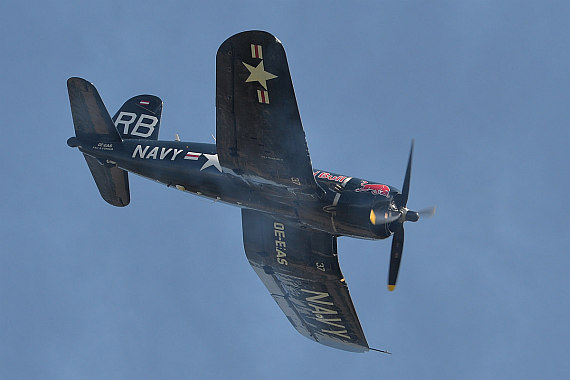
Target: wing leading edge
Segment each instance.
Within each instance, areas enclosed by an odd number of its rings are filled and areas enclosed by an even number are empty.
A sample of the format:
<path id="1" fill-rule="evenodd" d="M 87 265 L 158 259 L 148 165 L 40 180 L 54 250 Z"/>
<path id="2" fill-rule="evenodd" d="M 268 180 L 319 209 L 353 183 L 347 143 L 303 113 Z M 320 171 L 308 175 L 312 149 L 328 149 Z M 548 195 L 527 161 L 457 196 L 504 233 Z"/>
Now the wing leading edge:
<path id="1" fill-rule="evenodd" d="M 284 49 L 280 41 L 267 32 L 257 31 L 249 31 L 232 36 L 221 45 L 216 56 L 216 146 L 220 164 L 247 178 L 249 176 L 301 193 L 315 193 L 317 188 L 313 175 L 312 166 L 298 109 Z"/>
<path id="2" fill-rule="evenodd" d="M 291 323 L 301 334 L 322 344 L 347 351 L 360 352 L 368 351 L 369 347 L 366 340 L 350 296 L 347 285 L 341 272 L 337 256 L 336 237 L 327 233 L 300 227 L 293 222 L 282 219 L 277 216 L 242 208 L 243 237 L 246 254 L 251 265 Z"/>

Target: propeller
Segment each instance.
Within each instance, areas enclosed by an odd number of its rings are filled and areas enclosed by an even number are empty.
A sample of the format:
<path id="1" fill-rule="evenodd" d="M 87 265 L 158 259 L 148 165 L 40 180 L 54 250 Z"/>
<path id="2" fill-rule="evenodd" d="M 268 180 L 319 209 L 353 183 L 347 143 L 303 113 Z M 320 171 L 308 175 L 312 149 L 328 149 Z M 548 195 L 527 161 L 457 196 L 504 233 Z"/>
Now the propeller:
<path id="1" fill-rule="evenodd" d="M 411 170 L 414 144 L 414 140 L 412 140 L 408 162 L 403 185 L 402 188 L 402 192 L 394 196 L 394 202 L 401 215 L 397 221 L 393 222 L 394 226 L 394 234 L 392 242 L 388 281 L 388 290 L 392 292 L 395 288 L 401 262 L 404 242 L 404 222 L 408 220 L 416 222 L 419 218 L 418 212 L 408 212 L 406 207 L 408 199 L 411 175 Z"/>
<path id="2" fill-rule="evenodd" d="M 429 217 L 434 215 L 435 211 L 435 207 L 424 209 L 418 212 L 407 209 L 407 204 L 410 186 L 411 172 L 414 145 L 414 141 L 412 140 L 408 162 L 403 185 L 402 192 L 395 195 L 393 199 L 393 203 L 389 205 L 387 210 L 383 209 L 372 209 L 370 213 L 370 220 L 372 224 L 389 224 L 389 228 L 393 233 L 388 281 L 388 290 L 393 291 L 395 288 L 401 262 L 404 242 L 404 222 L 409 221 L 414 222 L 418 221 L 421 217 Z"/>

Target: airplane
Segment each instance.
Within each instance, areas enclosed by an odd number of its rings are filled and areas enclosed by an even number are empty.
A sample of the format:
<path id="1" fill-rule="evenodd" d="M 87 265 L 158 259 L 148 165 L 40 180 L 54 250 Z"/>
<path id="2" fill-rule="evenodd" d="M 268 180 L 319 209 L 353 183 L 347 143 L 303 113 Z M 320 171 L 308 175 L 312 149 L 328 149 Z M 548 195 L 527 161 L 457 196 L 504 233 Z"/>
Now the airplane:
<path id="1" fill-rule="evenodd" d="M 83 78 L 71 77 L 67 83 L 75 134 L 66 143 L 83 154 L 102 198 L 112 206 L 125 207 L 130 201 L 128 171 L 176 189 L 236 206 L 241 209 L 245 253 L 250 264 L 295 329 L 304 336 L 324 345 L 351 352 L 382 351 L 369 347 L 357 315 L 338 261 L 337 239 L 341 236 L 375 240 L 393 236 L 387 289 L 394 290 L 402 257 L 405 221 L 415 222 L 434 211 L 417 212 L 407 209 L 413 150 L 413 139 L 402 189 L 387 184 L 313 168 L 295 97 L 284 48 L 277 38 L 265 31 L 246 31 L 234 35 L 221 44 L 216 54 L 216 129 L 215 144 L 190 142 L 158 140 L 163 102 L 154 95 L 138 95 L 128 100 L 111 118 L 96 88 Z"/>

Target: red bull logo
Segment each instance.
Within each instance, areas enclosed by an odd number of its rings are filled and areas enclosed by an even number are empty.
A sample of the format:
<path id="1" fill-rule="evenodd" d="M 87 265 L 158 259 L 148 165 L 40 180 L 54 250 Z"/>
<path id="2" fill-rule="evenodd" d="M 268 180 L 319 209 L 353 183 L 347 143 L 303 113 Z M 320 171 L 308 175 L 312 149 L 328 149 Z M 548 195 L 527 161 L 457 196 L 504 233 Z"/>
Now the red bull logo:
<path id="1" fill-rule="evenodd" d="M 340 175 L 334 176 L 329 173 L 325 172 L 320 172 L 320 175 L 319 173 L 318 178 L 323 178 L 332 181 L 340 182 L 341 183 L 347 178 L 346 176 L 342 176 Z M 316 173 L 313 174 L 316 175 Z"/>
<path id="2" fill-rule="evenodd" d="M 387 197 L 388 197 L 390 192 L 390 188 L 386 185 L 380 184 L 370 184 L 366 181 L 362 181 L 361 183 L 361 187 L 355 190 L 357 192 L 365 192 L 369 191 L 374 195 L 381 195 Z"/>

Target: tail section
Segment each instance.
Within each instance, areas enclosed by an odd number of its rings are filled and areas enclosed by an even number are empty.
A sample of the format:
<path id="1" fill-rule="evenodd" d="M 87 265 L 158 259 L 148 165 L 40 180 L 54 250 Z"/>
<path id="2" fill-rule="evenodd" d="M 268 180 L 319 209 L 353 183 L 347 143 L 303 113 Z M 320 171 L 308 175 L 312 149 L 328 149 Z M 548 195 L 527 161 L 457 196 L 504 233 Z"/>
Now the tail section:
<path id="1" fill-rule="evenodd" d="M 159 129 L 163 103 L 161 99 L 152 95 L 138 95 L 126 101 L 112 119 L 115 127 L 120 135 L 123 139 L 141 139 L 158 140 Z"/>
<path id="2" fill-rule="evenodd" d="M 122 140 L 101 99 L 96 89 L 92 84 L 81 78 L 70 78 L 67 82 L 69 96 L 76 137 L 68 139 L 68 145 L 75 147 L 89 146 L 100 143 L 120 143 Z M 117 167 L 104 165 L 99 159 L 84 153 L 85 158 L 92 175 L 103 199 L 112 205 L 120 207 L 128 205 L 130 201 L 129 185 L 127 172 Z"/>

